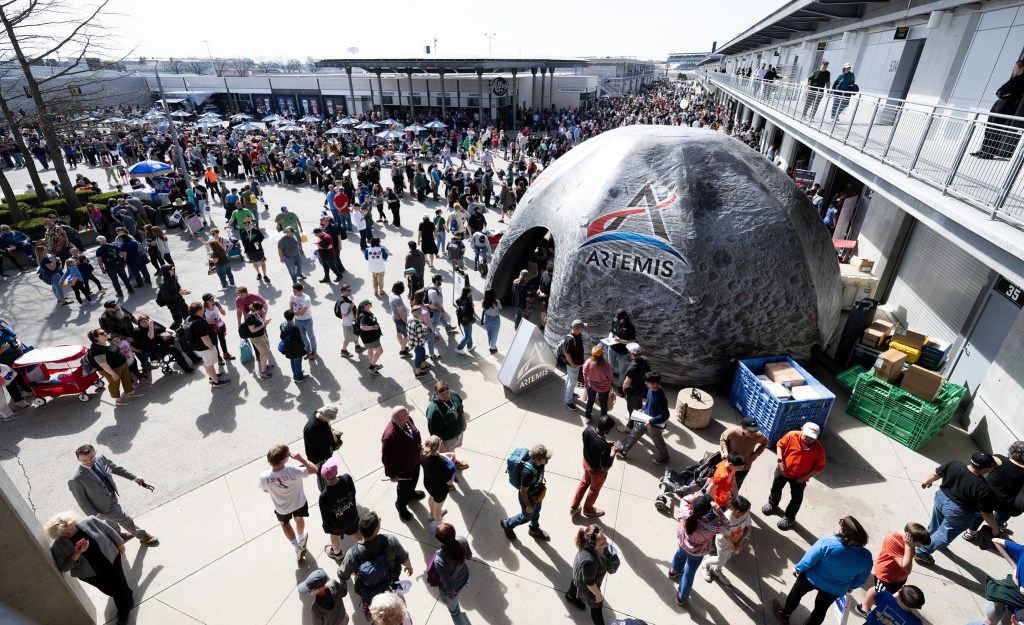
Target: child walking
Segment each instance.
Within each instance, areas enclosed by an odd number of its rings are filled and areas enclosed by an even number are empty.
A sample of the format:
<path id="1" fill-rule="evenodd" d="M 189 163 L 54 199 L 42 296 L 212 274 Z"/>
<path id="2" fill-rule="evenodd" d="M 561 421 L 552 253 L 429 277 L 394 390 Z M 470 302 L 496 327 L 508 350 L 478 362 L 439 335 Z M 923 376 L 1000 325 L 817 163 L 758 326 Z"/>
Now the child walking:
<path id="1" fill-rule="evenodd" d="M 745 545 L 745 541 L 752 529 L 752 523 L 750 511 L 751 503 L 745 497 L 737 495 L 731 498 L 725 516 L 729 523 L 728 529 L 717 535 L 715 539 L 717 554 L 704 559 L 704 579 L 709 583 L 716 579 L 726 587 L 732 584 L 722 570 L 731 557 L 741 551 Z"/>

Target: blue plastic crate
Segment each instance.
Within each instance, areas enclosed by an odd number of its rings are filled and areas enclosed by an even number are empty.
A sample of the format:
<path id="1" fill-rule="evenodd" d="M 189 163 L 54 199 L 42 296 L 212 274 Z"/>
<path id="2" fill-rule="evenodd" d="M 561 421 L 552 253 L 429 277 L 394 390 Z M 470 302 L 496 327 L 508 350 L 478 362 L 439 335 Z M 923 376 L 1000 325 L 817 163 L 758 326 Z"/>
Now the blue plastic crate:
<path id="1" fill-rule="evenodd" d="M 758 422 L 762 431 L 773 444 L 788 431 L 800 429 L 804 423 L 809 421 L 815 423 L 824 430 L 836 396 L 788 356 L 773 356 L 739 361 L 730 396 L 729 403 L 744 416 L 751 416 Z M 756 376 L 764 373 L 765 365 L 778 362 L 786 362 L 795 368 L 805 380 L 805 384 L 817 392 L 821 398 L 806 400 L 780 400 L 772 396 Z"/>

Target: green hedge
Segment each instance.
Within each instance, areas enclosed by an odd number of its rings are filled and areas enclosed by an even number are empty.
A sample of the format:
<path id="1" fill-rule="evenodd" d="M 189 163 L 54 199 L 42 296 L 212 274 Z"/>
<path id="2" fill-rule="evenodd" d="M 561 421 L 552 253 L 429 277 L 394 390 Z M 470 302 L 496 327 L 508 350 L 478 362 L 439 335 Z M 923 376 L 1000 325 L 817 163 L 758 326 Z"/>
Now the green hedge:
<path id="1" fill-rule="evenodd" d="M 79 190 L 74 192 L 79 200 L 83 204 L 87 201 L 90 196 L 95 194 L 95 192 L 91 190 Z"/>
<path id="2" fill-rule="evenodd" d="M 39 207 L 39 197 L 34 193 L 29 194 L 21 194 L 15 196 L 16 200 L 21 204 L 31 207 Z"/>
<path id="3" fill-rule="evenodd" d="M 55 211 L 54 209 L 45 207 L 38 208 L 34 208 L 28 209 L 25 213 L 27 219 L 42 218 L 46 218 Z"/>
<path id="4" fill-rule="evenodd" d="M 63 198 L 56 198 L 42 203 L 40 208 L 46 208 L 61 215 L 65 215 L 69 213 L 67 200 Z"/>
<path id="5" fill-rule="evenodd" d="M 123 192 L 114 191 L 110 192 L 107 192 L 90 195 L 87 201 L 91 202 L 98 205 L 101 203 L 105 205 L 109 199 L 117 199 L 128 196 Z"/>
<path id="6" fill-rule="evenodd" d="M 45 217 L 35 217 L 19 222 L 12 226 L 13 229 L 21 231 L 34 240 L 42 238 L 45 233 Z"/>

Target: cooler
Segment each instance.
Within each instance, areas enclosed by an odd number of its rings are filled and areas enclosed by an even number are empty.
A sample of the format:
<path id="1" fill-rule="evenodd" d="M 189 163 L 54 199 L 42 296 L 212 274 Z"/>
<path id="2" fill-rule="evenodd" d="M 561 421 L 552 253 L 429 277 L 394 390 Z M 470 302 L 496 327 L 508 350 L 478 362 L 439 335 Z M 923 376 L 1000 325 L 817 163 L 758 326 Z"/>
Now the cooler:
<path id="1" fill-rule="evenodd" d="M 855 270 L 849 264 L 839 264 L 842 289 L 841 308 L 847 310 L 851 309 L 857 300 L 865 297 L 872 298 L 878 286 L 879 279 L 871 274 Z"/>

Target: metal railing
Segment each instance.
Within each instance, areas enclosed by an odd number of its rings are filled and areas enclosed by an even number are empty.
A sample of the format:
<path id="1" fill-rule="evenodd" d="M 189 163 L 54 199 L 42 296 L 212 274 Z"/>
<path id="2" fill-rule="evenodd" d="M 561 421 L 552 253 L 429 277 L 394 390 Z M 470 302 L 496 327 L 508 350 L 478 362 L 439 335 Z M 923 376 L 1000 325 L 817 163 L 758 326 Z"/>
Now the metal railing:
<path id="1" fill-rule="evenodd" d="M 1024 160 L 1024 117 L 996 116 L 1001 123 L 991 123 L 989 113 L 919 103 L 867 94 L 829 91 L 800 84 L 769 81 L 712 72 L 700 72 L 703 79 L 758 103 L 883 163 L 985 212 L 991 217 L 1018 226 L 1024 226 L 1024 182 L 1020 176 Z"/>

